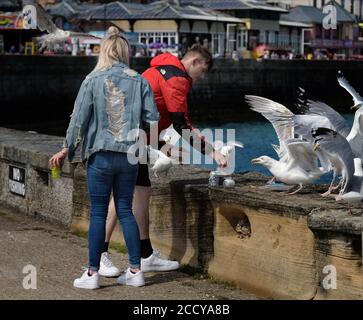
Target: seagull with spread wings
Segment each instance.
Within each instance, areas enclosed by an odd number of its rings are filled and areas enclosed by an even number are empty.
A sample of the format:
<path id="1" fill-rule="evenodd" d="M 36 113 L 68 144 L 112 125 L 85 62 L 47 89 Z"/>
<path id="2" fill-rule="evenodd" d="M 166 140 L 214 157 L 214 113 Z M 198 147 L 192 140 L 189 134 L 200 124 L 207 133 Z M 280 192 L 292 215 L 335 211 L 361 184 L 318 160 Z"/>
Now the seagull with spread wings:
<path id="1" fill-rule="evenodd" d="M 305 184 L 309 184 L 318 178 L 327 171 L 323 168 L 318 166 L 318 154 L 313 151 L 313 144 L 309 141 L 294 138 L 295 134 L 294 125 L 295 127 L 295 115 L 287 108 L 281 104 L 266 98 L 251 95 L 247 95 L 246 100 L 251 105 L 251 109 L 261 114 L 271 123 L 275 130 L 279 140 L 279 146 L 275 148 L 279 157 L 279 161 L 267 156 L 263 156 L 251 160 L 252 164 L 262 164 L 268 169 L 277 180 L 289 185 L 299 185 L 299 189 L 289 194 L 294 194 L 301 190 Z"/>
<path id="2" fill-rule="evenodd" d="M 352 149 L 353 153 L 355 157 L 363 159 L 363 107 L 362 109 L 363 103 L 363 99 L 357 92 L 349 83 L 343 75 L 339 70 L 338 75 L 338 81 L 340 85 L 350 93 L 353 99 L 354 104 L 350 109 L 358 109 L 355 113 L 353 124 L 350 132 L 348 136 L 346 137 Z"/>
<path id="3" fill-rule="evenodd" d="M 62 30 L 63 29 L 58 28 L 52 20 L 50 15 L 46 12 L 44 8 L 35 1 L 37 0 L 23 0 L 23 7 L 24 29 L 30 29 L 36 27 L 41 31 L 48 33 L 44 35 L 36 38 L 34 40 L 40 44 L 40 51 L 44 50 L 45 48 L 52 49 L 56 44 L 60 44 L 65 42 L 69 37 L 75 37 L 79 38 L 86 37 L 99 38 L 88 34 Z"/>

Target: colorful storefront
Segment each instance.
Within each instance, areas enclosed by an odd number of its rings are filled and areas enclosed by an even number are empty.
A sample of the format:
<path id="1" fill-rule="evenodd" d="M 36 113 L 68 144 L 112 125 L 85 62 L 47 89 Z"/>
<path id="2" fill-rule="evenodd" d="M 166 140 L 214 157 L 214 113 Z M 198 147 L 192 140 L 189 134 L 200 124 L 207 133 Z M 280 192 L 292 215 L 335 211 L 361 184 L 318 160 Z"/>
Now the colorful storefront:
<path id="1" fill-rule="evenodd" d="M 5 53 L 24 53 L 26 42 L 31 42 L 31 38 L 39 34 L 39 30 L 25 30 L 23 27 L 23 19 L 20 11 L 16 13 L 11 13 L 7 14 L 3 13 L 0 13 L 0 54 Z"/>

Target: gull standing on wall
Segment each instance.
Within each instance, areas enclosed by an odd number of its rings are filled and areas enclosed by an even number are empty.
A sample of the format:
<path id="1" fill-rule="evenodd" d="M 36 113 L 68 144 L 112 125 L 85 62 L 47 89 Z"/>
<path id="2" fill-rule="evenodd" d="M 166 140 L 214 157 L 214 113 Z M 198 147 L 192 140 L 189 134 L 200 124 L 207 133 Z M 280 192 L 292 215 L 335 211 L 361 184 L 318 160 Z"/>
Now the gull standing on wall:
<path id="1" fill-rule="evenodd" d="M 263 156 L 251 160 L 252 164 L 262 164 L 268 169 L 277 180 L 289 185 L 299 185 L 299 189 L 289 194 L 294 194 L 301 190 L 304 184 L 308 184 L 319 178 L 325 172 L 324 168 L 318 166 L 318 156 L 313 149 L 313 144 L 309 141 L 294 138 L 295 115 L 287 108 L 283 105 L 266 98 L 251 95 L 247 95 L 246 100 L 251 105 L 251 109 L 263 115 L 266 119 L 270 121 L 275 130 L 279 140 L 279 145 L 275 149 L 279 157 L 279 161 L 267 156 Z"/>

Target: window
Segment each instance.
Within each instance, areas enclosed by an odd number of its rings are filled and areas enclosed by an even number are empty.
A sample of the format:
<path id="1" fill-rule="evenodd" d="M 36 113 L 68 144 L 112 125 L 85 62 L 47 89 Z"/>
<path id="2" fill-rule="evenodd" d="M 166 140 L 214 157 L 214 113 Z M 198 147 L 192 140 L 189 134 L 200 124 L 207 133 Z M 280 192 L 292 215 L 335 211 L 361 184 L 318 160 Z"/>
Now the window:
<path id="1" fill-rule="evenodd" d="M 212 33 L 211 45 L 212 47 L 212 54 L 215 55 L 221 55 L 223 54 L 224 46 L 224 38 L 222 34 L 218 33 Z"/>
<path id="2" fill-rule="evenodd" d="M 247 47 L 248 35 L 248 31 L 244 29 L 242 29 L 241 31 L 240 29 L 239 44 L 238 46 L 241 48 L 245 48 Z"/>
<path id="3" fill-rule="evenodd" d="M 177 42 L 177 37 L 176 32 L 141 32 L 143 33 L 139 33 L 139 42 L 142 43 L 149 44 L 147 45 L 158 43 L 163 44 L 166 46 L 172 46 L 176 44 Z"/>
<path id="4" fill-rule="evenodd" d="M 270 41 L 269 36 L 269 31 L 266 30 L 265 33 L 265 43 L 268 44 L 269 44 L 269 39 Z"/>

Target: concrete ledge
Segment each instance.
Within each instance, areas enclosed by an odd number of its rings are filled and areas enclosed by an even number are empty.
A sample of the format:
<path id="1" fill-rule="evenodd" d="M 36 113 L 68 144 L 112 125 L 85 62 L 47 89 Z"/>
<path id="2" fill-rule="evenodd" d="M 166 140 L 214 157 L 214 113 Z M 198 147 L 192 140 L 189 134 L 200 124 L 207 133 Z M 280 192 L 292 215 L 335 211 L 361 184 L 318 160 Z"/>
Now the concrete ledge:
<path id="1" fill-rule="evenodd" d="M 363 299 L 362 250 L 362 222 L 360 206 L 351 207 L 351 212 L 346 204 L 323 198 L 318 194 L 325 191 L 325 186 L 313 186 L 296 195 L 289 196 L 284 193 L 270 192 L 258 188 L 266 183 L 267 178 L 255 173 L 236 175 L 236 188 L 208 188 L 208 172 L 189 166 L 173 167 L 168 177 L 152 178 L 152 198 L 150 214 L 150 229 L 152 241 L 165 255 L 189 265 L 203 268 L 218 279 L 233 282 L 240 287 L 267 297 L 302 299 Z M 48 164 L 49 157 L 61 148 L 62 138 L 0 128 L 0 205 L 9 206 L 25 214 L 40 216 L 48 220 L 62 224 L 67 228 L 88 231 L 89 207 L 85 171 L 82 163 L 74 167 L 66 163 L 61 178 L 56 180 L 51 179 Z M 12 194 L 9 189 L 9 166 L 15 166 L 25 169 L 25 196 Z M 334 266 L 337 276 L 337 289 L 327 289 L 322 285 L 327 275 L 324 270 L 328 266 Z M 113 234 L 113 240 L 123 242 L 122 233 L 118 231 Z"/>
<path id="2" fill-rule="evenodd" d="M 73 206 L 71 201 L 73 192 L 73 167 L 67 162 L 63 168 L 62 177 L 56 180 L 51 179 L 48 163 L 50 156 L 59 150 L 62 144 L 63 138 L 33 133 L 0 128 L 0 202 L 4 205 L 16 209 L 16 210 L 29 215 L 37 215 L 46 219 L 66 226 L 70 226 L 72 220 Z M 10 165 L 20 168 L 25 169 L 25 195 L 21 196 L 10 192 L 9 187 L 9 173 Z"/>

